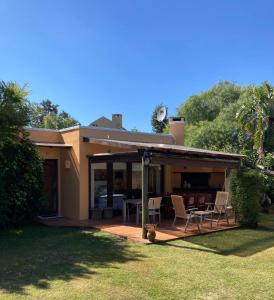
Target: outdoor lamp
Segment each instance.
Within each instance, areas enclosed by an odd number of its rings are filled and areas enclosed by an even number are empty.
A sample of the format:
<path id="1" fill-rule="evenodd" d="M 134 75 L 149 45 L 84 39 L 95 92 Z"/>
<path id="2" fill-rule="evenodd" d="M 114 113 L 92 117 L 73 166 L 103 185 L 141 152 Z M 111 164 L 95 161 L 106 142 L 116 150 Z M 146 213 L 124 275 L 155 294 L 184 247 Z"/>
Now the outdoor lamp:
<path id="1" fill-rule="evenodd" d="M 149 165 L 151 162 L 150 153 L 149 153 L 145 151 L 143 155 L 143 159 L 144 163 L 145 166 L 149 166 Z"/>

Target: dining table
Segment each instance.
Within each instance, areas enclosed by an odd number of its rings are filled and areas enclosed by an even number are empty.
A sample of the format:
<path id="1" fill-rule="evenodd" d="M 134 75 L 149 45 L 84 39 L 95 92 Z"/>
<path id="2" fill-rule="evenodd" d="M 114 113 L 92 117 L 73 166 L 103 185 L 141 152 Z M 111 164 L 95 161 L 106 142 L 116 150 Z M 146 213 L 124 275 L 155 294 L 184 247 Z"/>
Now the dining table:
<path id="1" fill-rule="evenodd" d="M 128 205 L 132 205 L 136 206 L 136 223 L 138 226 L 139 222 L 139 216 L 140 210 L 142 203 L 142 199 L 125 199 L 123 203 L 123 222 L 126 223 L 127 221 L 127 217 L 129 218 L 129 216 L 127 216 L 127 212 Z"/>

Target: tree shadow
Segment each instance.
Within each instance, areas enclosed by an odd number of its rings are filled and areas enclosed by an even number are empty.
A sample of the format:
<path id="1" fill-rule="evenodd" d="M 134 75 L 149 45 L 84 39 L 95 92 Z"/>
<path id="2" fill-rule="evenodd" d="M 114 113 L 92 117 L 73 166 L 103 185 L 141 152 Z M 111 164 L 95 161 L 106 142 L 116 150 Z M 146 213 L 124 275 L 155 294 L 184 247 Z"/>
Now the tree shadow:
<path id="1" fill-rule="evenodd" d="M 247 257 L 263 251 L 268 249 L 274 247 L 274 229 L 270 227 L 261 226 L 256 229 L 247 229 L 239 228 L 231 230 L 206 234 L 208 235 L 189 237 L 185 238 L 184 241 L 187 242 L 187 245 L 182 245 L 175 242 L 174 243 L 170 242 L 165 244 L 172 247 L 188 249 L 192 250 L 217 254 L 226 256 L 233 255 L 241 257 Z"/>
<path id="2" fill-rule="evenodd" d="M 67 281 L 77 278 L 83 278 L 93 276 L 97 274 L 96 269 L 101 268 L 115 268 L 120 267 L 115 263 L 124 263 L 128 261 L 135 261 L 144 258 L 141 254 L 129 247 L 129 243 L 124 240 L 93 230 L 65 229 L 48 228 L 37 224 L 37 226 L 26 227 L 20 230 L 12 230 L 0 232 L 0 289 L 8 293 L 14 293 L 25 294 L 25 287 L 32 285 L 44 289 L 49 288 L 50 282 L 57 279 Z"/>

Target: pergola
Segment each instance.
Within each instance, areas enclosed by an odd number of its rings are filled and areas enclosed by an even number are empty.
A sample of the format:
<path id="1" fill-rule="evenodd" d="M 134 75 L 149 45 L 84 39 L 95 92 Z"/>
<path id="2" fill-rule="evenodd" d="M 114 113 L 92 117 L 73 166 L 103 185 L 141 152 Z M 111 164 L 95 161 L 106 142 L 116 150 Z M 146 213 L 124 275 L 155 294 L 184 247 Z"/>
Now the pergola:
<path id="1" fill-rule="evenodd" d="M 86 137 L 82 141 L 90 143 L 99 144 L 122 149 L 122 151 L 117 153 L 103 153 L 88 155 L 89 163 L 89 169 L 91 163 L 104 162 L 108 163 L 119 162 L 142 162 L 142 237 L 147 239 L 146 223 L 147 225 L 149 219 L 148 212 L 148 170 L 150 164 L 170 165 L 196 167 L 218 167 L 226 169 L 226 177 L 230 169 L 237 168 L 240 166 L 242 160 L 245 156 L 237 154 L 198 149 L 175 145 L 137 142 L 90 138 Z"/>

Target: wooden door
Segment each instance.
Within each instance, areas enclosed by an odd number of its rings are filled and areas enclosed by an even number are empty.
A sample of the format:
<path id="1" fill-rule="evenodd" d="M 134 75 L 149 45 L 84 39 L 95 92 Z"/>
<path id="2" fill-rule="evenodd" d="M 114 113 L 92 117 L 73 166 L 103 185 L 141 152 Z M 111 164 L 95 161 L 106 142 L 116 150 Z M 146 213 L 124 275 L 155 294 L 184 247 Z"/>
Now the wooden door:
<path id="1" fill-rule="evenodd" d="M 44 168 L 44 195 L 48 203 L 48 211 L 45 215 L 52 216 L 57 215 L 58 213 L 58 160 L 56 159 L 46 159 L 43 164 Z"/>

